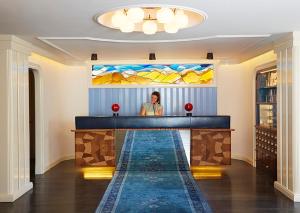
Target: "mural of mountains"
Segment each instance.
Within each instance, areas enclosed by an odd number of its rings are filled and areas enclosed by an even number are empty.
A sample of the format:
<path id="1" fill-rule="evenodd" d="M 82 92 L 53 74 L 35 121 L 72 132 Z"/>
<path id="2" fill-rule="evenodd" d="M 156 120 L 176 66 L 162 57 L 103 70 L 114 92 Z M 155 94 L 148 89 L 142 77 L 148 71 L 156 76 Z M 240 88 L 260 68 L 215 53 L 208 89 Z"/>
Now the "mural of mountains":
<path id="1" fill-rule="evenodd" d="M 164 84 L 212 84 L 214 77 L 214 68 L 212 64 L 173 64 L 169 65 L 147 64 L 139 64 L 135 65 L 93 65 L 92 70 L 92 85 L 103 85 L 107 84 L 122 85 L 126 85 L 130 84 L 139 85 L 151 84 L 155 85 Z"/>

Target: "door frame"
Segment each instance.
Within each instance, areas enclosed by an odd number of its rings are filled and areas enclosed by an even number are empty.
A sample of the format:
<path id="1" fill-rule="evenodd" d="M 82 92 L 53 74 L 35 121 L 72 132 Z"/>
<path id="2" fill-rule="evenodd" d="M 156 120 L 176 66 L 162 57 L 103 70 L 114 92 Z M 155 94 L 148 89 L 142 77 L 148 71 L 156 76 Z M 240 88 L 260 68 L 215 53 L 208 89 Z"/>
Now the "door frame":
<path id="1" fill-rule="evenodd" d="M 256 167 L 256 127 L 255 129 L 256 123 L 256 102 L 256 78 L 257 72 L 263 69 L 265 69 L 273 66 L 277 66 L 277 61 L 275 60 L 268 62 L 260 65 L 256 67 L 255 68 L 253 74 L 253 79 L 252 83 L 253 89 L 253 94 L 254 94 L 252 98 L 253 114 L 252 120 L 253 128 L 253 138 L 252 142 L 253 146 L 252 154 L 253 158 L 253 167 Z"/>
<path id="2" fill-rule="evenodd" d="M 45 148 L 44 120 L 44 103 L 43 99 L 44 95 L 43 90 L 44 86 L 43 83 L 43 79 L 42 75 L 41 68 L 38 64 L 29 63 L 29 69 L 32 69 L 34 75 L 35 87 L 35 174 L 43 174 L 45 171 L 45 162 L 44 164 L 45 158 Z"/>

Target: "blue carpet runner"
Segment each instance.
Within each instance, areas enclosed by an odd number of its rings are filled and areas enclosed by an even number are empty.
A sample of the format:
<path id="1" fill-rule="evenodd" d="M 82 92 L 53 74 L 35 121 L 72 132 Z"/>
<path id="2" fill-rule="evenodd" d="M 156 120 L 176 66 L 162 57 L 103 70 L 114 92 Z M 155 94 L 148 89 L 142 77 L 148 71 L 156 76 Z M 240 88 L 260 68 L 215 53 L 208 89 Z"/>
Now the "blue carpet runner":
<path id="1" fill-rule="evenodd" d="M 115 174 L 106 191 L 96 211 L 98 213 L 122 212 L 127 213 L 138 213 L 143 212 L 148 213 L 159 213 L 170 212 L 174 213 L 205 212 L 209 213 L 211 210 L 207 202 L 203 197 L 198 187 L 191 174 L 179 132 L 170 130 L 152 130 L 154 131 L 147 130 L 143 131 L 128 131 L 125 140 Z"/>

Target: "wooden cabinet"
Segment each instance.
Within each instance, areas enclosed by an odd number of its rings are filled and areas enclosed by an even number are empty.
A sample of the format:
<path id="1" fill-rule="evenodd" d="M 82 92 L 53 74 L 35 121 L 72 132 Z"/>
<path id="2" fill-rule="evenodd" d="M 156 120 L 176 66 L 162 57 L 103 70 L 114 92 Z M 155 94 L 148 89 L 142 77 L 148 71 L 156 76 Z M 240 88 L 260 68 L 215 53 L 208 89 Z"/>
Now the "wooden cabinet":
<path id="1" fill-rule="evenodd" d="M 276 129 L 257 126 L 256 129 L 256 168 L 264 171 L 268 173 L 275 179 L 276 179 L 277 175 L 277 133 Z"/>
<path id="2" fill-rule="evenodd" d="M 257 169 L 266 173 L 270 174 L 273 178 L 275 180 L 277 176 L 277 115 L 277 73 L 276 66 L 271 66 L 271 67 L 257 71 L 256 78 L 256 165 Z"/>

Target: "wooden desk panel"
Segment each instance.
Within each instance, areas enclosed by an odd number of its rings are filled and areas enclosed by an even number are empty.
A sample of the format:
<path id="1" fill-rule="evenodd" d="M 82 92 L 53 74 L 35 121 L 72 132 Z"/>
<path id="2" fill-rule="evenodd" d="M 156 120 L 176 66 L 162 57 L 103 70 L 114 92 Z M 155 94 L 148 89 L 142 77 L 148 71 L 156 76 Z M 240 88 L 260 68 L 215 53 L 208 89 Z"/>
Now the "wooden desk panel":
<path id="1" fill-rule="evenodd" d="M 115 146 L 116 130 L 108 129 L 87 129 L 85 130 L 74 130 L 75 134 L 75 149 L 76 165 L 82 167 L 96 166 L 99 167 L 116 166 L 116 148 Z M 232 129 L 191 129 L 191 147 L 190 158 L 191 166 L 220 165 L 231 165 L 231 133 Z"/>
<path id="2" fill-rule="evenodd" d="M 75 153 L 76 165 L 82 167 L 95 166 L 99 167 L 104 166 L 116 166 L 115 145 L 114 141 L 115 139 L 115 135 L 113 130 L 95 130 L 93 131 L 75 131 Z"/>
<path id="3" fill-rule="evenodd" d="M 215 165 L 231 165 L 231 129 L 224 130 L 212 129 L 207 130 L 201 129 L 191 129 L 191 153 L 190 158 L 191 166 Z"/>

